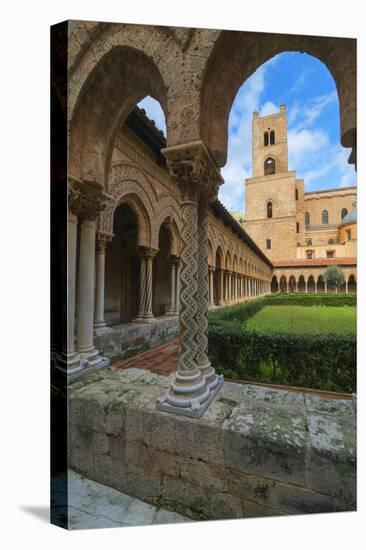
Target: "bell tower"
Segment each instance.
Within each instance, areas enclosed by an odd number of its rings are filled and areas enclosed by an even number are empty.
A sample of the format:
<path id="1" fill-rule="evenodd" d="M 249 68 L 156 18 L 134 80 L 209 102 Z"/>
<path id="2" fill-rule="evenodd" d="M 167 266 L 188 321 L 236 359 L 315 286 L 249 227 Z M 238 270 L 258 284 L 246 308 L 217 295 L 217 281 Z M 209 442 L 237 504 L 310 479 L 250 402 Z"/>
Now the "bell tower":
<path id="1" fill-rule="evenodd" d="M 296 179 L 296 171 L 288 171 L 288 155 L 286 105 L 281 105 L 279 112 L 260 117 L 257 111 L 253 113 L 252 128 L 252 164 L 253 176 L 245 180 L 245 220 L 244 227 L 269 258 L 273 261 L 279 261 L 283 259 L 296 258 L 297 248 L 304 240 L 304 233 L 305 229 L 303 207 L 304 185 L 303 180 Z"/>
<path id="2" fill-rule="evenodd" d="M 286 117 L 286 106 L 282 103 L 279 113 L 259 117 L 258 111 L 253 113 L 252 128 L 252 157 L 253 177 L 268 175 L 276 173 L 283 173 L 288 172 L 287 122 Z"/>

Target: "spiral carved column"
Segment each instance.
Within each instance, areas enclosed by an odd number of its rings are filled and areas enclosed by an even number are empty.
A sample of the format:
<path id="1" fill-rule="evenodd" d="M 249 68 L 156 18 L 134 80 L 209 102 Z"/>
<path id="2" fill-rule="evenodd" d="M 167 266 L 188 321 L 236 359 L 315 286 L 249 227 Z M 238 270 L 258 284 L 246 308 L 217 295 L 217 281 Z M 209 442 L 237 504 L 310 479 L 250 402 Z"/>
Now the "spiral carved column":
<path id="1" fill-rule="evenodd" d="M 140 281 L 139 304 L 139 311 L 137 316 L 136 321 L 143 321 L 144 316 L 146 309 L 146 259 L 143 248 L 140 252 Z"/>
<path id="2" fill-rule="evenodd" d="M 203 363 L 204 353 L 207 349 L 207 324 L 208 296 L 207 271 L 207 226 L 201 238 L 206 239 L 205 251 L 198 257 L 198 200 L 203 205 L 208 203 L 208 196 L 214 188 L 216 192 L 221 177 L 208 152 L 202 142 L 198 141 L 184 146 L 176 146 L 161 150 L 167 159 L 170 174 L 178 183 L 181 193 L 181 217 L 182 221 L 181 242 L 180 275 L 179 345 L 178 368 L 171 386 L 166 394 L 158 400 L 157 408 L 163 411 L 198 418 L 202 415 L 220 387 L 218 382 L 212 390 L 210 386 L 216 376 L 207 359 Z M 199 286 L 199 282 L 206 276 L 204 283 Z M 201 296 L 204 304 L 199 304 Z M 205 258 L 206 267 L 202 266 Z"/>
<path id="3" fill-rule="evenodd" d="M 209 389 L 212 390 L 217 387 L 222 378 L 216 375 L 214 368 L 212 367 L 207 355 L 208 347 L 208 316 L 209 294 L 208 246 L 208 215 L 206 201 L 200 207 L 198 211 L 198 310 L 197 314 L 198 328 L 198 365 Z"/>

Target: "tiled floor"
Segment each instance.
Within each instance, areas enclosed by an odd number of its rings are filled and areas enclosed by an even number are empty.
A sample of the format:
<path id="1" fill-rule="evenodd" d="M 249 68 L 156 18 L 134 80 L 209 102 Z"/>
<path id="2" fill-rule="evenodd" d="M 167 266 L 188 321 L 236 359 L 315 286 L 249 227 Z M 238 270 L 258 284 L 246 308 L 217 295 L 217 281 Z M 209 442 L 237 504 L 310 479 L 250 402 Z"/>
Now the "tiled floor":
<path id="1" fill-rule="evenodd" d="M 176 338 L 167 343 L 148 350 L 142 353 L 113 365 L 114 368 L 142 368 L 167 377 L 172 371 L 178 356 L 178 339 Z"/>
<path id="2" fill-rule="evenodd" d="M 178 523 L 194 521 L 176 513 L 146 503 L 100 483 L 91 480 L 69 469 L 68 476 L 68 529 L 84 529 L 148 525 Z M 66 513 L 65 506 L 60 506 L 53 511 L 59 510 L 60 517 Z M 64 487 L 60 482 L 60 488 Z"/>

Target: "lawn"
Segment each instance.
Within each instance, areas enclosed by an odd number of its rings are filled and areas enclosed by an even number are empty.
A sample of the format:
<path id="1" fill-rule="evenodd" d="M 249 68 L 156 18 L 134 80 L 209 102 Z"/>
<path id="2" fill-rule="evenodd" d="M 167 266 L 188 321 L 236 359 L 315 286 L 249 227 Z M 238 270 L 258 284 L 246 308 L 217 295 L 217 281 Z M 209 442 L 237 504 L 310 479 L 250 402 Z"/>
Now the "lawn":
<path id="1" fill-rule="evenodd" d="M 247 321 L 245 328 L 248 331 L 269 332 L 277 332 L 299 334 L 355 334 L 356 330 L 356 307 L 349 306 L 337 307 L 322 307 L 316 306 L 312 307 L 300 306 L 278 306 L 266 306 Z"/>

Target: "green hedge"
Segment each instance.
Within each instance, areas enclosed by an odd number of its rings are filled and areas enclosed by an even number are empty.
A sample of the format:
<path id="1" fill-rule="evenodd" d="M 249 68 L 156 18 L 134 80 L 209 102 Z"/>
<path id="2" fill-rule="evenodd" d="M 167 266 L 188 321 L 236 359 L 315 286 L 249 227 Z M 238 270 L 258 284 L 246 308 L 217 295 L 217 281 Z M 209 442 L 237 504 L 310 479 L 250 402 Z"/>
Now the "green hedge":
<path id="1" fill-rule="evenodd" d="M 288 385 L 340 392 L 356 392 L 356 336 L 315 335 L 292 335 L 276 333 L 267 334 L 250 332 L 245 332 L 238 323 L 230 321 L 216 321 L 209 324 L 209 352 L 210 358 L 218 372 L 232 379 L 243 379 L 261 382 Z"/>
<path id="2" fill-rule="evenodd" d="M 356 306 L 356 294 L 349 294 L 341 293 L 337 294 L 333 293 L 292 293 L 277 293 L 275 294 L 268 295 L 264 298 L 266 301 L 266 305 L 285 305 L 322 306 L 333 306 L 337 307 L 346 306 Z"/>
<path id="3" fill-rule="evenodd" d="M 261 382 L 306 387 L 331 391 L 354 392 L 356 388 L 356 335 L 299 335 L 279 333 L 268 333 L 246 332 L 244 327 L 247 320 L 267 305 L 344 306 L 356 306 L 356 296 L 351 294 L 288 294 L 278 293 L 209 313 L 209 351 L 210 357 L 217 370 L 228 378 L 235 379 L 244 379 Z"/>

